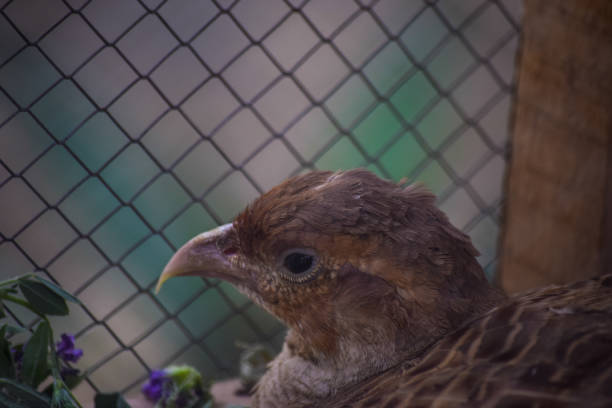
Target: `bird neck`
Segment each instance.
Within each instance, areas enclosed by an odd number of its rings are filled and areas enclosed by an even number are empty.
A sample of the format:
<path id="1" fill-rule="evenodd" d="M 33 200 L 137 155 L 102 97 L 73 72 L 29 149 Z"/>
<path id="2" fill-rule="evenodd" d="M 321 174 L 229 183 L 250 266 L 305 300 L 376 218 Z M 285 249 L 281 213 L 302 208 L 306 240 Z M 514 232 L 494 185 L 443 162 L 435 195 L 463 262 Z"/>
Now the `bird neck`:
<path id="1" fill-rule="evenodd" d="M 398 364 L 418 364 L 427 348 L 468 320 L 481 314 L 503 301 L 504 295 L 489 285 L 476 261 L 463 267 L 475 268 L 474 274 L 466 274 L 465 283 L 471 290 L 447 292 L 440 290 L 443 282 L 437 282 L 433 287 L 421 282 L 436 282 L 434 278 L 425 271 L 414 274 L 414 279 L 409 279 L 404 290 L 378 277 L 363 273 L 347 274 L 341 290 L 334 294 L 327 303 L 323 301 L 313 302 L 317 309 L 304 314 L 298 322 L 292 324 L 281 352 L 271 364 L 258 386 L 254 406 L 310 406 L 334 395 L 337 391 L 388 369 Z"/>
<path id="2" fill-rule="evenodd" d="M 332 358 L 320 355 L 317 351 L 304 347 L 302 340 L 294 330 L 289 330 L 283 349 L 270 365 L 266 373 L 259 381 L 254 398 L 253 407 L 292 407 L 315 406 L 321 401 L 331 397 L 339 390 L 348 385 L 356 383 L 370 376 L 383 371 L 401 361 L 406 361 L 406 356 L 393 355 L 393 351 L 378 344 L 356 347 L 340 340 L 336 354 Z"/>

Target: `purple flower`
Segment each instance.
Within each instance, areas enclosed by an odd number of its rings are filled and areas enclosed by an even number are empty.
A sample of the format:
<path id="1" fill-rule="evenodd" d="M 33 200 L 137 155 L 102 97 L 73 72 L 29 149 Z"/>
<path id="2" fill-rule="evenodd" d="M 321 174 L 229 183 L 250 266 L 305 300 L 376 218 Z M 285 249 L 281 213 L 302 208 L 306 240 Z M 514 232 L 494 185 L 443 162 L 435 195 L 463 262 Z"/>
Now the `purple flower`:
<path id="1" fill-rule="evenodd" d="M 149 375 L 149 380 L 142 387 L 142 391 L 149 400 L 156 403 L 156 407 L 171 408 L 184 408 L 201 405 L 197 405 L 198 402 L 205 402 L 204 397 L 208 400 L 210 397 L 203 388 L 202 378 L 200 373 L 192 367 L 186 365 L 180 366 L 176 366 L 172 365 L 162 370 L 153 370 Z"/>
<path id="2" fill-rule="evenodd" d="M 21 345 L 16 347 L 12 347 L 10 350 L 14 362 L 17 375 L 20 375 L 21 369 L 22 369 L 24 352 L 23 351 L 25 345 Z"/>
<path id="3" fill-rule="evenodd" d="M 149 381 L 142 386 L 141 390 L 150 401 L 156 402 L 164 395 L 167 389 L 167 385 L 172 381 L 167 375 L 166 370 L 153 370 L 149 376 Z"/>
<path id="4" fill-rule="evenodd" d="M 10 350 L 13 356 L 13 359 L 16 364 L 19 365 L 22 363 L 23 355 L 23 347 L 20 347 L 16 348 L 11 348 Z"/>
<path id="5" fill-rule="evenodd" d="M 77 362 L 83 354 L 82 349 L 76 349 L 74 346 L 74 336 L 65 333 L 61 335 L 61 340 L 56 343 L 56 352 L 59 357 L 65 362 Z"/>

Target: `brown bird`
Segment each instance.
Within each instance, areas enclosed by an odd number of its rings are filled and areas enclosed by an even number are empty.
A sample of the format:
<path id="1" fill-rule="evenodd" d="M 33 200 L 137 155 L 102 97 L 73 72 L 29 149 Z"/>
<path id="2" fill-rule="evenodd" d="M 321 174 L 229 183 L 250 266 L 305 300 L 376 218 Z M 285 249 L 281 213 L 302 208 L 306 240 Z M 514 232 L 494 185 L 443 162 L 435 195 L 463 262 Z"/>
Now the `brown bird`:
<path id="1" fill-rule="evenodd" d="M 160 277 L 158 287 L 171 276 L 188 275 L 221 278 L 229 282 L 290 327 L 283 348 L 260 381 L 253 398 L 254 407 L 410 407 L 481 406 L 485 407 L 534 406 L 612 406 L 612 274 L 567 286 L 553 286 L 510 299 L 489 284 L 476 258 L 478 253 L 467 236 L 450 224 L 447 218 L 434 204 L 434 196 L 421 186 L 404 187 L 379 178 L 363 169 L 341 172 L 314 172 L 289 179 L 252 203 L 232 223 L 194 237 L 174 255 Z"/>

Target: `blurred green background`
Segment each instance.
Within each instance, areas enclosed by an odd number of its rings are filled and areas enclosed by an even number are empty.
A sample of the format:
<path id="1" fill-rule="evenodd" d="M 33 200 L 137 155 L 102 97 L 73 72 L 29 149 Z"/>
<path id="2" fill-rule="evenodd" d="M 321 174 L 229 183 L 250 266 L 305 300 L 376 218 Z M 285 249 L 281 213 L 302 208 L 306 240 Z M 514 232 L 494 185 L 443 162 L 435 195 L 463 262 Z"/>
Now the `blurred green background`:
<path id="1" fill-rule="evenodd" d="M 77 345 L 86 351 L 77 366 L 89 375 L 76 394 L 86 400 L 95 390 L 137 392 L 147 370 L 184 362 L 200 368 L 205 376 L 219 378 L 237 373 L 238 351 L 234 341 L 259 341 L 277 349 L 285 336 L 283 326 L 224 283 L 188 278 L 170 281 L 159 295 L 152 294 L 156 278 L 175 249 L 195 234 L 231 220 L 249 201 L 289 176 L 314 169 L 346 169 L 364 166 L 385 178 L 423 182 L 439 196 L 439 203 L 455 224 L 469 234 L 482 254 L 479 259 L 491 279 L 494 275 L 514 69 L 521 9 L 519 0 L 362 1 L 344 0 L 331 1 L 67 0 L 0 1 L 0 274 L 2 278 L 33 271 L 50 276 L 81 299 L 85 307 L 72 306 L 71 317 L 54 319 L 56 334 L 66 331 L 77 334 Z M 30 325 L 35 317 L 16 307 L 12 317 Z"/>

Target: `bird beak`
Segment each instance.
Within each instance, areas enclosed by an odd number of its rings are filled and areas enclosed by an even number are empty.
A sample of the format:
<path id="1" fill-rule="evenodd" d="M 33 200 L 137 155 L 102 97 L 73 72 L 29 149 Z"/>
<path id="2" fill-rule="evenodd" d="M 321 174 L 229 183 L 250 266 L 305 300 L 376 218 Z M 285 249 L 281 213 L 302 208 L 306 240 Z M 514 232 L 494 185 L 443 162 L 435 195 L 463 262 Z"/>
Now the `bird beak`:
<path id="1" fill-rule="evenodd" d="M 173 277 L 180 276 L 197 276 L 223 279 L 232 283 L 236 283 L 242 280 L 241 271 L 231 263 L 220 247 L 219 243 L 225 241 L 225 239 L 233 230 L 232 224 L 225 224 L 214 229 L 196 236 L 186 243 L 175 253 L 167 264 L 159 278 L 156 288 L 156 293 L 158 293 L 164 282 Z"/>

